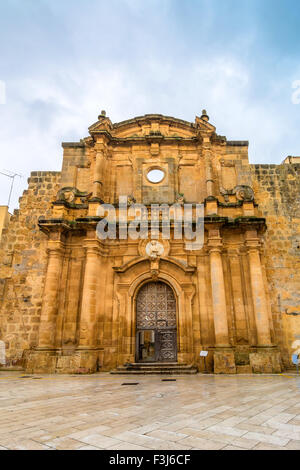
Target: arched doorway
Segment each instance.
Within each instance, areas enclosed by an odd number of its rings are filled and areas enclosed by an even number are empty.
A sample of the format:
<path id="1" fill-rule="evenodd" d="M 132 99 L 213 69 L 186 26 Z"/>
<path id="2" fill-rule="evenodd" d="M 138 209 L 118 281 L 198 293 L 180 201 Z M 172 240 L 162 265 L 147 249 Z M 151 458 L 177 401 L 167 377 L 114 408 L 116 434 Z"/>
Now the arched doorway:
<path id="1" fill-rule="evenodd" d="M 136 314 L 137 336 L 136 358 L 138 362 L 172 362 L 177 361 L 177 333 L 176 310 L 176 300 L 173 291 L 169 285 L 160 281 L 158 282 L 150 282 L 142 286 L 138 293 L 136 300 Z"/>

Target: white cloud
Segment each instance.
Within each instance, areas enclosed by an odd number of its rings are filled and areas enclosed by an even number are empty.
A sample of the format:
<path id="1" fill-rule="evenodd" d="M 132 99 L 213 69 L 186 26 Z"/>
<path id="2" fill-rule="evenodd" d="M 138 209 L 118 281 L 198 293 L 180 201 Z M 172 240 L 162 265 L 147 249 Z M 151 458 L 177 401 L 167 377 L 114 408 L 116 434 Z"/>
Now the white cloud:
<path id="1" fill-rule="evenodd" d="M 180 10 L 176 13 L 173 0 L 154 0 L 147 2 L 140 0 L 124 0 L 120 3 L 113 2 L 113 8 L 106 1 L 100 8 L 99 3 L 91 0 L 89 9 L 82 10 L 78 2 L 72 0 L 73 9 L 67 8 L 71 3 L 66 0 L 60 4 L 44 1 L 42 5 L 48 5 L 47 18 L 40 5 L 39 16 L 44 22 L 25 35 L 27 50 L 22 61 L 19 49 L 12 51 L 8 47 L 3 56 L 10 65 L 15 52 L 19 61 L 15 69 L 0 78 L 6 80 L 7 104 L 0 106 L 0 169 L 5 168 L 28 176 L 30 171 L 43 170 L 60 170 L 62 161 L 61 141 L 74 141 L 86 136 L 88 126 L 95 122 L 100 111 L 104 108 L 114 123 L 141 114 L 156 112 L 192 121 L 206 107 L 212 123 L 217 126 L 217 132 L 229 139 L 249 140 L 251 162 L 278 163 L 288 154 L 299 154 L 298 135 L 300 107 L 291 104 L 292 81 L 300 78 L 292 62 L 283 67 L 280 74 L 267 75 L 262 63 L 249 56 L 249 50 L 254 50 L 255 38 L 253 30 L 244 32 L 241 27 L 234 35 L 231 43 L 219 44 L 219 36 L 228 42 L 229 26 L 225 25 L 226 32 L 214 31 L 216 16 L 210 1 L 202 2 L 201 16 L 191 18 L 194 9 L 187 8 L 188 13 L 179 18 Z M 0 205 L 7 200 L 9 186 L 4 177 L 0 177 Z M 20 182 L 16 182 L 13 200 L 14 208 L 22 190 L 26 188 L 26 177 Z M 21 27 L 17 38 L 20 42 L 24 33 Z M 192 20 L 197 27 L 190 31 L 189 25 Z M 45 18 L 49 21 L 51 28 L 46 29 Z M 27 28 L 31 20 L 27 14 Z"/>

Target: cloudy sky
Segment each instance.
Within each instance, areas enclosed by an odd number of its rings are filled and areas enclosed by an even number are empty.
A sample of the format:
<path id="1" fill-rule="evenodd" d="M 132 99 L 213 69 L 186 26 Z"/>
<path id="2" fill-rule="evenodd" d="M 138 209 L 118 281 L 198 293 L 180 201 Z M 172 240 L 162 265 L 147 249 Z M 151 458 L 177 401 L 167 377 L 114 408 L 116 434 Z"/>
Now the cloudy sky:
<path id="1" fill-rule="evenodd" d="M 250 140 L 249 155 L 251 163 L 279 163 L 288 155 L 300 155 L 300 104 L 295 104 L 300 96 L 292 85 L 300 85 L 300 0 L 0 0 L 0 103 L 3 103 L 4 83 L 6 92 L 5 104 L 0 104 L 0 169 L 22 174 L 23 178 L 17 178 L 10 209 L 18 207 L 18 199 L 25 187 L 31 170 L 60 170 L 62 158 L 61 141 L 78 141 L 86 136 L 88 126 L 95 122 L 101 110 L 105 109 L 113 122 L 148 113 L 161 113 L 192 121 L 205 107 L 218 133 L 230 139 Z M 0 205 L 7 203 L 10 180 L 0 174 Z"/>

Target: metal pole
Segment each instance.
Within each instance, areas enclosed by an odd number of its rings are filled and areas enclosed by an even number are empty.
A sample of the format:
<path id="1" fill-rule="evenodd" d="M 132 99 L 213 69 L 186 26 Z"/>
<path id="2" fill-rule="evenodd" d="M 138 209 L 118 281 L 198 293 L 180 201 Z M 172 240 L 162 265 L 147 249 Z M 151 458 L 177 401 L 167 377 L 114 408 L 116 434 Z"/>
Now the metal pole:
<path id="1" fill-rule="evenodd" d="M 15 177 L 17 176 L 21 177 L 23 176 L 15 173 L 14 175 L 13 173 L 9 174 L 1 172 L 0 173 L 1 174 L 7 177 L 11 178 L 12 181 L 9 194 L 8 202 L 8 206 L 9 208 L 12 192 L 14 184 Z"/>
<path id="2" fill-rule="evenodd" d="M 15 176 L 17 175 L 15 175 L 11 177 L 12 181 L 9 195 L 8 202 L 8 206 L 9 208 L 12 193 L 14 182 Z"/>

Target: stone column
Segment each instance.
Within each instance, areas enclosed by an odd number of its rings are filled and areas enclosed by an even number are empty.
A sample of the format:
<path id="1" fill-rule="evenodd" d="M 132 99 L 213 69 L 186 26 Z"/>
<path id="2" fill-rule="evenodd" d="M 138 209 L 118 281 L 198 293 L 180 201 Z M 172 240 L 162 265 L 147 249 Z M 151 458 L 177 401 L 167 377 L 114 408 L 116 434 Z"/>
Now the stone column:
<path id="1" fill-rule="evenodd" d="M 236 372 L 234 353 L 229 343 L 229 336 L 225 289 L 224 277 L 221 251 L 222 247 L 221 239 L 216 235 L 213 239 L 209 240 L 209 245 L 212 245 L 210 252 L 210 269 L 211 275 L 212 299 L 214 320 L 215 338 L 214 361 L 214 373 L 224 373 L 235 374 Z"/>
<path id="2" fill-rule="evenodd" d="M 207 197 L 209 197 L 213 196 L 213 188 L 214 184 L 212 168 L 211 157 L 210 150 L 206 149 L 204 153 L 205 167 L 206 179 L 206 183 Z"/>
<path id="3" fill-rule="evenodd" d="M 80 320 L 79 341 L 78 349 L 91 349 L 95 347 L 96 337 L 95 338 L 96 315 L 97 277 L 102 274 L 99 271 L 99 248 L 97 240 L 85 240 L 86 258 L 85 270 L 82 295 L 81 314 Z"/>
<path id="4" fill-rule="evenodd" d="M 221 248 L 219 247 L 210 248 L 210 271 L 211 275 L 212 297 L 214 321 L 215 337 L 217 347 L 229 347 L 229 340 L 228 325 L 226 303 L 225 289 L 223 269 L 222 263 Z"/>
<path id="5" fill-rule="evenodd" d="M 257 334 L 258 346 L 271 346 L 271 340 L 269 319 L 266 296 L 259 250 L 259 239 L 253 240 L 251 241 L 247 241 L 250 272 L 251 283 L 253 302 Z"/>
<path id="6" fill-rule="evenodd" d="M 38 345 L 38 349 L 51 349 L 55 348 L 56 327 L 56 323 L 58 311 L 60 283 L 63 261 L 63 246 L 61 242 L 57 241 L 48 241 L 48 263 L 44 290 L 40 324 Z"/>
<path id="7" fill-rule="evenodd" d="M 242 344 L 248 343 L 248 328 L 245 309 L 244 304 L 243 288 L 240 263 L 239 254 L 238 248 L 232 248 L 228 250 L 228 254 L 230 266 L 231 279 L 232 293 L 235 316 L 236 338 L 239 345 L 242 340 Z"/>
<path id="8" fill-rule="evenodd" d="M 95 162 L 94 174 L 93 189 L 93 197 L 98 198 L 102 197 L 103 176 L 104 157 L 102 151 L 96 153 Z"/>

